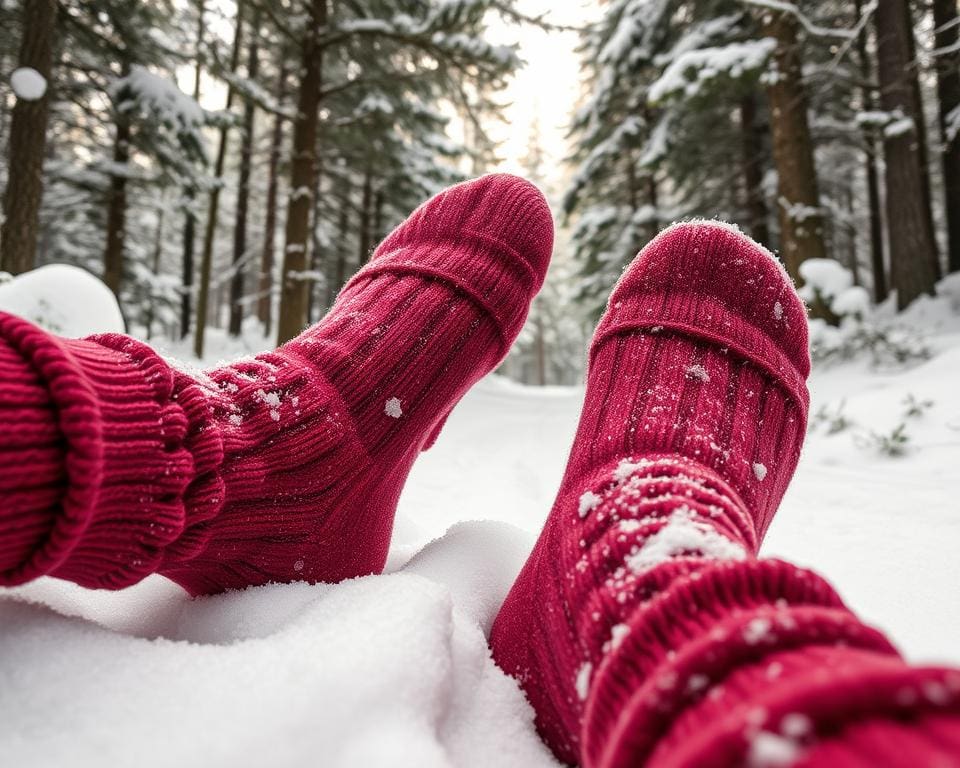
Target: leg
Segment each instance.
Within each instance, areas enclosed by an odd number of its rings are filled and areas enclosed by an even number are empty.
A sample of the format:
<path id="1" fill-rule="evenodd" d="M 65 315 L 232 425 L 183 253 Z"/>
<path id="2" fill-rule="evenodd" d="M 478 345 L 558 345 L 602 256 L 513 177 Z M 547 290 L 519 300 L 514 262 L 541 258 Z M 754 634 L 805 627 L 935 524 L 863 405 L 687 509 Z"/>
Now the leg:
<path id="1" fill-rule="evenodd" d="M 514 176 L 494 175 L 450 188 L 419 208 L 379 246 L 369 264 L 350 281 L 325 319 L 276 351 L 203 374 L 173 370 L 146 345 L 116 334 L 75 341 L 56 338 L 11 315 L 0 315 L 0 585 L 18 584 L 46 573 L 90 587 L 120 588 L 158 571 L 197 593 L 289 580 L 334 581 L 381 570 L 386 556 L 396 501 L 414 459 L 432 441 L 454 403 L 506 354 L 544 277 L 552 246 L 552 222 L 546 202 L 535 188 Z"/>
<path id="2" fill-rule="evenodd" d="M 732 229 L 714 223 L 673 226 L 648 245 L 616 286 L 593 341 L 584 410 L 559 494 L 542 534 L 494 624 L 490 643 L 497 663 L 520 680 L 534 708 L 541 733 L 560 759 L 589 766 L 679 766 L 788 765 L 947 764 L 960 753 L 960 671 L 909 668 L 882 634 L 860 623 L 822 578 L 784 562 L 757 558 L 757 549 L 796 467 L 806 423 L 808 358 L 805 310 L 774 257 Z M 864 751 L 902 738 L 903 748 L 879 758 Z"/>

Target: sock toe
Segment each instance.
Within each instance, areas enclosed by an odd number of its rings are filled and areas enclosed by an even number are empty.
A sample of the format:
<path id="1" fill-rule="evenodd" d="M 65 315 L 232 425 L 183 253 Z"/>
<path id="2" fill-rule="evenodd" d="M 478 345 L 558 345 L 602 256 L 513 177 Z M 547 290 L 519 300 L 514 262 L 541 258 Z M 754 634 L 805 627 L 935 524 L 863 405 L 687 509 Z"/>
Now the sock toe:
<path id="1" fill-rule="evenodd" d="M 810 370 L 806 310 L 785 270 L 770 252 L 732 226 L 715 221 L 694 221 L 676 224 L 663 231 L 645 247 L 623 275 L 611 295 L 606 313 L 594 338 L 590 357 L 608 337 L 625 332 L 667 329 L 715 343 L 757 363 L 784 385 L 799 404 L 808 402 L 805 380 Z"/>
<path id="2" fill-rule="evenodd" d="M 361 280 L 378 273 L 413 273 L 446 281 L 470 297 L 494 319 L 507 349 L 522 325 L 531 300 L 543 283 L 553 247 L 553 221 L 549 206 L 541 192 L 532 184 L 521 178 L 507 174 L 491 174 L 450 187 L 422 205 L 378 246 L 370 262 L 354 279 Z"/>

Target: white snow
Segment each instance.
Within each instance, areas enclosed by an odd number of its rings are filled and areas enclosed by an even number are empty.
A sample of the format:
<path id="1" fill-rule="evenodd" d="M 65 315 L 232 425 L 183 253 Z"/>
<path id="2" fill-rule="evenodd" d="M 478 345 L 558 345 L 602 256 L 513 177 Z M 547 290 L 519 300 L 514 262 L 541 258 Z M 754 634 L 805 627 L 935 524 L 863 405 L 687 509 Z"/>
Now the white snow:
<path id="1" fill-rule="evenodd" d="M 763 38 L 742 43 L 737 42 L 722 46 L 683 51 L 674 57 L 660 77 L 650 88 L 648 94 L 651 103 L 658 103 L 671 94 L 682 92 L 687 98 L 696 95 L 706 83 L 723 75 L 736 79 L 750 71 L 754 71 L 765 65 L 776 46 L 774 38 Z"/>
<path id="2" fill-rule="evenodd" d="M 0 752 L 11 765 L 90 767 L 128 763 L 132 752 L 143 766 L 267 764 L 294 768 L 321 758 L 324 766 L 395 765 L 400 754 L 405 763 L 428 766 L 556 766 L 535 735 L 530 709 L 516 685 L 491 662 L 483 637 L 551 507 L 574 432 L 583 392 L 574 388 L 525 388 L 491 376 L 476 386 L 453 412 L 435 446 L 419 458 L 401 498 L 386 574 L 333 585 L 273 585 L 195 601 L 158 576 L 118 593 L 89 591 L 50 579 L 0 593 Z M 960 495 L 960 406 L 954 394 L 960 377 L 960 283 L 948 279 L 940 283 L 940 298 L 919 300 L 902 319 L 928 331 L 933 357 L 907 368 L 875 371 L 863 357 L 814 370 L 811 413 L 842 406 L 849 420 L 886 433 L 901 421 L 906 396 L 934 404 L 907 422 L 909 449 L 899 458 L 883 456 L 858 444 L 852 428 L 834 432 L 814 426 L 795 477 L 761 551 L 822 572 L 866 621 L 887 631 L 912 662 L 960 664 L 960 602 L 951 593 L 960 580 L 958 499 Z M 59 267 L 45 267 L 0 287 L 0 308 L 16 310 L 69 336 L 123 327 L 107 290 L 87 274 L 53 279 Z M 777 733 L 759 732 L 752 745 L 757 765 L 775 765 L 779 755 L 793 755 L 803 723 L 782 721 Z M 706 533 L 682 514 L 669 534 L 684 533 L 699 552 Z M 244 352 L 223 334 L 210 333 L 212 360 Z M 637 457 L 622 464 L 623 481 L 642 465 Z M 774 678 L 783 670 L 774 662 L 765 671 Z M 23 286 L 40 277 L 37 294 Z M 660 555 L 674 549 L 660 539 Z"/>
<path id="3" fill-rule="evenodd" d="M 795 740 L 767 731 L 760 731 L 751 738 L 748 756 L 748 765 L 752 768 L 782 768 L 794 764 L 800 755 L 800 748 Z"/>
<path id="4" fill-rule="evenodd" d="M 768 472 L 767 468 L 763 463 L 755 462 L 752 466 L 753 473 L 758 481 L 763 481 L 766 476 Z"/>
<path id="5" fill-rule="evenodd" d="M 575 690 L 580 701 L 585 701 L 588 695 L 589 691 L 590 682 L 592 674 L 592 663 L 586 662 L 579 667 L 575 680 Z"/>
<path id="6" fill-rule="evenodd" d="M 579 499 L 578 513 L 581 518 L 584 518 L 601 503 L 602 499 L 603 498 L 591 491 L 586 491 Z"/>
<path id="7" fill-rule="evenodd" d="M 125 323 L 113 293 L 95 276 L 79 267 L 63 264 L 49 264 L 12 278 L 6 273 L 0 273 L 0 310 L 23 317 L 51 331 L 68 336 L 82 336 L 99 332 L 124 332 Z"/>
<path id="8" fill-rule="evenodd" d="M 400 418 L 403 414 L 400 399 L 395 397 L 390 397 L 385 403 L 384 411 L 386 415 L 396 419 Z"/>
<path id="9" fill-rule="evenodd" d="M 696 364 L 688 367 L 686 371 L 686 377 L 703 382 L 709 382 L 710 378 L 709 374 L 704 366 L 700 364 Z"/>
<path id="10" fill-rule="evenodd" d="M 673 511 L 662 528 L 644 540 L 643 544 L 625 559 L 626 566 L 636 574 L 640 574 L 676 556 L 686 553 L 697 553 L 697 556 L 710 559 L 729 559 L 740 560 L 746 558 L 746 552 L 740 545 L 720 534 L 710 525 L 701 520 L 689 507 L 681 506 Z"/>
<path id="11" fill-rule="evenodd" d="M 10 84 L 17 98 L 24 101 L 36 101 L 43 98 L 47 90 L 47 81 L 42 74 L 32 67 L 22 67 L 13 71 L 10 77 Z"/>

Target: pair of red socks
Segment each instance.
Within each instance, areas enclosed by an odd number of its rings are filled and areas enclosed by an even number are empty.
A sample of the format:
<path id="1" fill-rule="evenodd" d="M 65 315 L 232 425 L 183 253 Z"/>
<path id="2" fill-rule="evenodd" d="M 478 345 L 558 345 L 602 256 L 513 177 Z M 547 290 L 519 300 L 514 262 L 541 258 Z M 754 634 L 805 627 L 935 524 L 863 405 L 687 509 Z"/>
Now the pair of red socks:
<path id="1" fill-rule="evenodd" d="M 860 624 L 821 578 L 783 562 L 757 559 L 757 549 L 795 468 L 806 426 L 808 360 L 805 309 L 773 256 L 730 227 L 701 222 L 673 226 L 649 244 L 621 278 L 592 342 L 585 405 L 561 488 L 541 537 L 494 624 L 490 643 L 497 662 L 520 681 L 535 710 L 541 735 L 561 759 L 591 766 L 666 765 L 960 765 L 960 672 L 909 668 L 881 634 Z M 350 281 L 325 319 L 276 351 L 198 376 L 175 370 L 144 344 L 113 334 L 77 341 L 57 338 L 11 315 L 0 317 L 0 584 L 13 585 L 47 574 L 92 587 L 122 588 L 158 571 L 197 594 L 275 581 L 331 581 L 379 571 L 385 561 L 397 498 L 418 453 L 430 445 L 456 401 L 505 356 L 544 277 L 552 248 L 552 219 L 537 189 L 515 177 L 496 174 L 450 188 L 422 206 L 381 244 L 368 265 Z"/>

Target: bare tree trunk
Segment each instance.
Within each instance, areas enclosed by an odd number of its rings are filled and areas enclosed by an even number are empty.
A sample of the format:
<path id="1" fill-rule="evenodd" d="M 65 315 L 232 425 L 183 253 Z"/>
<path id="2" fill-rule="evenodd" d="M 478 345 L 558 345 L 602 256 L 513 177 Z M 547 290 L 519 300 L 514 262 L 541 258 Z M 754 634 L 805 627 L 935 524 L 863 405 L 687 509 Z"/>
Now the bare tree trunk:
<path id="1" fill-rule="evenodd" d="M 764 11 L 764 34 L 777 40 L 775 58 L 778 76 L 768 88 L 773 144 L 773 157 L 778 175 L 778 212 L 781 254 L 788 272 L 794 280 L 800 283 L 799 266 L 806 259 L 827 257 L 823 236 L 823 213 L 820 205 L 812 142 L 808 123 L 807 102 L 802 76 L 801 60 L 795 19 L 786 12 Z"/>
<path id="2" fill-rule="evenodd" d="M 244 269 L 243 262 L 247 254 L 247 226 L 253 146 L 254 140 L 256 106 L 252 99 L 247 99 L 244 110 L 243 127 L 243 138 L 241 150 L 233 249 L 233 273 L 230 285 L 230 313 L 228 333 L 235 337 L 240 336 L 243 317 Z M 248 80 L 255 82 L 259 72 L 259 53 L 260 11 L 257 7 L 252 20 L 246 72 Z"/>
<path id="3" fill-rule="evenodd" d="M 380 241 L 384 239 L 387 233 L 384 230 L 384 223 L 383 218 L 385 202 L 385 196 L 383 188 L 381 187 L 377 189 L 374 199 L 373 212 L 372 233 L 374 245 L 379 244 Z"/>
<path id="4" fill-rule="evenodd" d="M 327 0 L 308 0 L 309 19 L 303 39 L 297 117 L 295 121 L 291 166 L 290 200 L 288 205 L 282 273 L 281 298 L 278 325 L 278 345 L 296 336 L 307 324 L 307 283 L 300 279 L 291 279 L 291 272 L 302 272 L 306 268 L 311 206 L 310 195 L 301 192 L 314 190 L 317 171 L 316 151 L 322 78 L 322 66 L 323 50 L 320 44 L 320 33 L 327 23 Z"/>
<path id="5" fill-rule="evenodd" d="M 160 275 L 160 263 L 162 255 L 165 211 L 165 194 L 161 198 L 157 213 L 157 223 L 152 260 L 152 272 L 154 276 Z M 156 312 L 155 306 L 156 302 L 155 297 L 151 291 L 147 312 L 146 323 L 146 338 L 149 340 L 152 336 L 152 327 Z"/>
<path id="6" fill-rule="evenodd" d="M 932 293 L 936 278 L 934 267 L 936 251 L 931 235 L 932 231 L 929 208 L 925 205 L 924 178 L 917 135 L 919 125 L 915 119 L 911 130 L 886 131 L 884 137 L 886 165 L 886 206 L 891 255 L 891 282 L 897 293 L 898 307 L 902 309 L 922 293 Z M 878 46 L 878 71 L 881 89 L 881 106 L 885 111 L 915 118 L 910 66 L 910 36 L 912 32 L 906 25 L 907 15 L 904 0 L 885 0 L 879 3 L 874 15 Z"/>
<path id="7" fill-rule="evenodd" d="M 912 115 L 916 128 L 915 136 L 918 149 L 922 179 L 923 203 L 926 210 L 925 220 L 929 230 L 929 239 L 933 247 L 930 256 L 936 281 L 943 275 L 939 259 L 938 246 L 933 219 L 932 192 L 926 118 L 918 76 L 918 63 L 916 53 L 916 44 L 913 32 L 914 26 L 913 15 L 909 0 L 903 2 L 905 28 L 907 32 L 908 54 L 907 76 L 909 81 L 912 101 Z"/>
<path id="8" fill-rule="evenodd" d="M 337 232 L 338 232 L 334 278 L 328 292 L 328 305 L 332 306 L 335 296 L 342 288 L 346 280 L 346 245 L 349 221 L 351 187 L 349 178 L 344 181 L 341 199 Z"/>
<path id="9" fill-rule="evenodd" d="M 768 225 L 768 210 L 764 199 L 762 186 L 763 178 L 763 158 L 764 150 L 762 136 L 762 129 L 757 123 L 757 111 L 756 96 L 752 92 L 742 97 L 739 108 L 741 127 L 741 151 L 746 208 L 750 234 L 757 241 L 766 245 L 770 245 L 770 237 Z"/>
<path id="10" fill-rule="evenodd" d="M 189 332 L 192 313 L 192 296 L 194 276 L 194 260 L 196 217 L 193 207 L 197 190 L 191 185 L 185 191 L 185 213 L 183 235 L 182 280 L 180 339 L 185 338 Z M 198 23 L 196 44 L 193 97 L 198 103 L 201 95 L 201 82 L 202 72 L 205 0 L 198 0 Z"/>
<path id="11" fill-rule="evenodd" d="M 537 381 L 538 385 L 543 386 L 547 385 L 546 354 L 546 343 L 544 326 L 542 314 L 542 307 L 538 307 L 536 311 L 535 322 L 536 333 L 535 340 L 536 359 Z"/>
<path id="12" fill-rule="evenodd" d="M 23 7 L 22 34 L 18 66 L 32 68 L 47 80 L 48 86 L 42 97 L 34 100 L 18 97 L 12 115 L 8 148 L 8 178 L 3 203 L 4 222 L 0 234 L 0 269 L 16 274 L 30 270 L 35 266 L 39 223 L 39 213 L 43 191 L 43 171 L 50 97 L 50 86 L 57 13 L 57 0 L 25 0 Z"/>
<path id="13" fill-rule="evenodd" d="M 960 37 L 956 0 L 932 0 L 935 30 L 934 43 L 937 50 L 947 50 L 951 52 L 937 55 L 937 85 L 940 133 L 942 145 L 941 158 L 945 192 L 945 209 L 948 233 L 948 272 L 960 272 L 960 142 L 947 136 L 947 116 L 960 106 L 960 54 L 956 50 Z"/>
<path id="14" fill-rule="evenodd" d="M 868 197 L 870 232 L 871 268 L 875 301 L 879 303 L 887 299 L 888 293 L 884 255 L 883 224 L 879 186 L 879 176 L 877 165 L 880 154 L 875 128 L 865 127 L 864 140 L 867 148 L 865 162 Z M 873 76 L 867 49 L 867 31 L 866 26 L 858 37 L 857 45 L 860 73 L 864 84 L 862 90 L 863 105 L 866 111 L 876 110 L 876 101 L 870 83 Z M 862 0 L 855 0 L 855 8 L 858 19 L 862 16 Z"/>
<path id="15" fill-rule="evenodd" d="M 228 128 L 225 124 L 220 130 L 218 152 L 215 164 L 215 184 L 210 193 L 208 212 L 201 261 L 201 267 L 194 344 L 194 352 L 197 358 L 203 358 L 206 325 L 207 321 L 214 242 L 218 215 L 220 186 L 222 179 L 228 140 Z M 243 12 L 243 0 L 238 0 L 236 23 L 230 65 L 230 73 L 235 73 L 238 67 L 242 42 Z M 232 107 L 235 93 L 233 86 L 228 86 L 226 101 L 226 111 Z"/>
<path id="16" fill-rule="evenodd" d="M 125 230 L 127 201 L 126 196 L 127 178 L 126 171 L 118 174 L 117 170 L 128 164 L 131 134 L 130 118 L 121 110 L 117 109 L 115 118 L 116 130 L 114 143 L 113 160 L 108 201 L 103 279 L 105 283 L 119 299 L 123 276 L 125 248 Z M 129 59 L 122 62 L 122 76 L 128 76 L 131 66 Z"/>
<path id="17" fill-rule="evenodd" d="M 264 232 L 264 241 L 260 267 L 258 317 L 264 328 L 264 334 L 269 336 L 272 329 L 272 300 L 274 255 L 277 219 L 278 173 L 283 130 L 283 117 L 278 113 L 274 117 L 269 160 L 268 183 Z M 281 51 L 281 62 L 276 91 L 276 99 L 281 104 L 286 96 L 286 84 L 288 73 L 286 56 Z"/>
<path id="18" fill-rule="evenodd" d="M 358 255 L 358 267 L 363 266 L 369 259 L 371 255 L 371 237 L 370 233 L 372 198 L 372 174 L 369 166 L 365 171 L 362 192 L 359 222 Z"/>
<path id="19" fill-rule="evenodd" d="M 317 301 L 317 281 L 315 276 L 321 273 L 323 257 L 323 249 L 319 231 L 320 211 L 320 206 L 323 182 L 322 164 L 318 153 L 318 169 L 315 187 L 313 191 L 312 200 L 311 251 L 310 253 L 309 266 L 311 274 L 307 282 L 308 286 L 307 299 L 307 319 L 309 325 L 316 321 L 314 315 Z"/>

